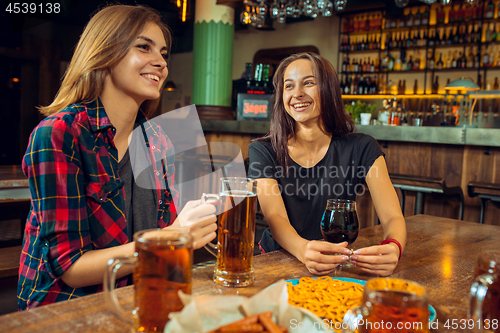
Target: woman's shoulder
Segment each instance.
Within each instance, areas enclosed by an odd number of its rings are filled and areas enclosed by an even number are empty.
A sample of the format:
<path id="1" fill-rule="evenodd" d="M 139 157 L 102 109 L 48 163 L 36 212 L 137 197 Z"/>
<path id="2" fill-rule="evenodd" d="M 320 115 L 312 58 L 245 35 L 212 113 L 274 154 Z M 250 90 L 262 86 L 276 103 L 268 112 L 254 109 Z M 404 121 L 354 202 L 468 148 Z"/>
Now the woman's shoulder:
<path id="1" fill-rule="evenodd" d="M 78 104 L 73 104 L 66 107 L 62 110 L 44 118 L 39 124 L 38 127 L 51 127 L 55 125 L 63 126 L 63 123 L 71 127 L 73 123 L 74 123 L 76 119 L 82 112 L 86 112 L 85 105 L 80 103 Z"/>
<path id="2" fill-rule="evenodd" d="M 254 141 L 250 144 L 249 149 L 252 150 L 262 152 L 268 152 L 272 154 L 276 154 L 276 153 L 270 140 L 263 139 L 259 139 L 261 140 Z"/>
<path id="3" fill-rule="evenodd" d="M 348 143 L 350 143 L 354 145 L 364 145 L 377 144 L 377 141 L 371 136 L 367 134 L 361 133 L 355 132 L 357 133 L 351 133 L 346 135 L 342 137 L 342 140 Z"/>

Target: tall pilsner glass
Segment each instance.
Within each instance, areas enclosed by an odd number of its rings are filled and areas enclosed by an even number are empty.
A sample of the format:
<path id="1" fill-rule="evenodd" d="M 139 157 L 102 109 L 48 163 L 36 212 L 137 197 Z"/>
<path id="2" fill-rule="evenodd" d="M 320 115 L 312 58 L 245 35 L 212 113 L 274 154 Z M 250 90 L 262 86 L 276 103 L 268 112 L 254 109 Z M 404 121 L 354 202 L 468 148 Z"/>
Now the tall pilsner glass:
<path id="1" fill-rule="evenodd" d="M 253 257 L 254 247 L 257 194 L 257 181 L 251 179 L 236 177 L 226 177 L 220 179 L 221 190 L 218 195 L 212 194 L 203 194 L 204 201 L 214 197 L 220 200 L 220 211 L 218 219 L 218 232 L 217 245 L 209 243 L 204 247 L 217 258 L 217 264 L 214 273 L 214 281 L 218 284 L 231 287 L 243 287 L 253 284 L 254 280 Z"/>

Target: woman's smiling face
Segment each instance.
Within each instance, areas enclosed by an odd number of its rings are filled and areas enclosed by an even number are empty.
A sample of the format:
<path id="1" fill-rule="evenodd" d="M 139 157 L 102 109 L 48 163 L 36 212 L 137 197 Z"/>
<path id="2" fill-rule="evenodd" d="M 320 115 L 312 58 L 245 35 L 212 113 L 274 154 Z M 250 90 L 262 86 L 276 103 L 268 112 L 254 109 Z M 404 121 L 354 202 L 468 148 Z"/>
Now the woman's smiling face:
<path id="1" fill-rule="evenodd" d="M 140 105 L 143 101 L 156 99 L 160 97 L 161 89 L 162 85 L 168 74 L 166 59 L 167 55 L 167 48 L 164 36 L 161 29 L 154 23 L 148 25 L 144 29 L 133 43 L 132 47 L 123 59 L 110 69 L 111 74 L 107 83 L 107 88 L 114 91 L 118 96 L 131 97 Z"/>
<path id="2" fill-rule="evenodd" d="M 283 101 L 285 109 L 290 116 L 296 121 L 302 123 L 313 120 L 317 121 L 320 116 L 320 98 L 317 79 L 314 74 L 314 70 L 310 61 L 305 59 L 298 59 L 290 64 L 286 69 L 284 74 Z"/>

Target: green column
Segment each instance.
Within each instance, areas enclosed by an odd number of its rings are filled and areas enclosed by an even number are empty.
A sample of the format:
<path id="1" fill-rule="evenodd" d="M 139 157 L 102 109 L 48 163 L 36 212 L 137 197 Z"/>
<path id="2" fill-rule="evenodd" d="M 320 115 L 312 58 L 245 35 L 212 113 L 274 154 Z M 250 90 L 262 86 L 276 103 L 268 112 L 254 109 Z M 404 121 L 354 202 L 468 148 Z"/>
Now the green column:
<path id="1" fill-rule="evenodd" d="M 216 0 L 196 0 L 196 6 L 194 32 L 193 59 L 193 85 L 192 102 L 197 105 L 227 106 L 231 106 L 232 80 L 232 64 L 233 48 L 234 26 L 234 10 L 228 6 L 216 5 Z"/>

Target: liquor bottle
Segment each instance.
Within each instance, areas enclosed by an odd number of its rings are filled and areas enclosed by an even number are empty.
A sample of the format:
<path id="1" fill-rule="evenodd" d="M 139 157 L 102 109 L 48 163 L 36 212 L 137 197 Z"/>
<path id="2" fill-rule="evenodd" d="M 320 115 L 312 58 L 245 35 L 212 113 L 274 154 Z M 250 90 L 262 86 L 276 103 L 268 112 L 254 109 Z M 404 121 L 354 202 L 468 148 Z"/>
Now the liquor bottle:
<path id="1" fill-rule="evenodd" d="M 454 23 L 456 20 L 456 11 L 453 5 L 452 4 L 450 11 L 448 13 L 448 23 Z"/>
<path id="2" fill-rule="evenodd" d="M 452 66 L 450 67 L 454 68 L 457 68 L 458 66 L 458 62 L 457 51 L 454 51 L 453 56 L 452 62 Z"/>
<path id="3" fill-rule="evenodd" d="M 344 94 L 349 95 L 351 91 L 350 86 L 351 88 L 351 82 L 350 78 L 347 78 L 345 83 L 344 90 Z"/>
<path id="4" fill-rule="evenodd" d="M 445 68 L 450 69 L 448 68 L 453 68 L 452 65 L 453 58 L 450 50 L 446 59 L 446 61 Z"/>
<path id="5" fill-rule="evenodd" d="M 465 5 L 464 3 L 461 7 L 460 5 L 456 12 L 456 19 L 458 22 L 462 22 L 464 20 L 465 16 L 466 8 L 465 10 Z"/>
<path id="6" fill-rule="evenodd" d="M 427 29 L 426 31 L 425 29 L 422 35 L 422 38 L 420 40 L 420 46 L 422 47 L 426 47 L 427 45 L 428 37 L 427 33 Z"/>
<path id="7" fill-rule="evenodd" d="M 414 16 L 414 20 L 413 25 L 417 27 L 421 25 L 421 20 L 422 14 L 421 16 L 420 8 L 417 8 L 417 10 Z"/>
<path id="8" fill-rule="evenodd" d="M 388 66 L 389 60 L 388 52 L 386 49 L 385 54 L 385 56 L 383 58 L 381 62 L 381 71 L 385 72 L 386 71 L 388 70 Z"/>
<path id="9" fill-rule="evenodd" d="M 476 8 L 476 14 L 475 19 L 477 20 L 481 20 L 483 17 L 483 8 L 481 4 L 478 4 Z"/>
<path id="10" fill-rule="evenodd" d="M 499 84 L 498 77 L 495 77 L 493 86 L 493 90 L 499 90 Z"/>
<path id="11" fill-rule="evenodd" d="M 478 51 L 476 50 L 474 57 L 474 68 L 479 68 L 480 66 L 480 56 Z"/>
<path id="12" fill-rule="evenodd" d="M 442 6 L 438 9 L 437 14 L 437 22 L 438 24 L 442 24 L 446 21 L 445 20 L 446 13 L 443 6 Z"/>
<path id="13" fill-rule="evenodd" d="M 489 53 L 487 48 L 484 52 L 482 60 L 483 64 L 482 62 L 482 67 L 489 67 Z"/>
<path id="14" fill-rule="evenodd" d="M 454 27 L 450 29 L 451 33 L 451 37 L 453 45 L 454 44 L 458 44 L 459 42 L 459 38 L 458 27 Z"/>
<path id="15" fill-rule="evenodd" d="M 414 66 L 414 63 L 411 55 L 409 58 L 408 64 L 407 62 L 406 70 L 412 70 Z"/>
<path id="16" fill-rule="evenodd" d="M 439 58 L 436 64 L 436 68 L 439 70 L 443 69 L 444 65 L 442 59 L 442 53 L 440 53 Z"/>
<path id="17" fill-rule="evenodd" d="M 481 40 L 482 32 L 482 23 L 480 22 L 479 21 L 477 25 L 476 36 L 476 42 L 479 42 Z"/>
<path id="18" fill-rule="evenodd" d="M 365 83 L 364 84 L 364 80 L 361 76 L 358 83 L 358 95 L 363 95 L 364 91 Z"/>
<path id="19" fill-rule="evenodd" d="M 415 51 L 415 60 L 414 60 L 412 69 L 415 70 L 420 70 L 421 68 L 421 64 L 420 51 Z"/>
<path id="20" fill-rule="evenodd" d="M 414 17 L 412 13 L 412 10 L 410 9 L 409 8 L 408 13 L 406 16 L 406 27 L 412 27 L 413 25 Z"/>
<path id="21" fill-rule="evenodd" d="M 487 27 L 485 37 L 485 41 L 487 42 L 491 42 L 492 40 L 492 32 L 490 28 L 490 24 L 488 24 Z"/>
<path id="22" fill-rule="evenodd" d="M 432 49 L 430 52 L 430 56 L 428 60 L 428 69 L 432 71 L 433 69 L 434 71 L 435 65 L 435 59 Z"/>
<path id="23" fill-rule="evenodd" d="M 402 66 L 400 56 L 398 53 L 396 56 L 396 58 L 394 62 L 394 71 L 401 71 Z"/>
<path id="24" fill-rule="evenodd" d="M 464 69 L 465 67 L 466 69 L 467 63 L 467 58 L 465 52 L 465 50 L 460 58 L 460 68 Z"/>
<path id="25" fill-rule="evenodd" d="M 429 47 L 433 47 L 435 44 L 435 30 L 431 30 L 429 33 L 429 37 L 428 42 Z"/>
<path id="26" fill-rule="evenodd" d="M 397 92 L 399 94 L 403 94 L 403 88 L 402 81 L 400 80 L 398 81 Z"/>
<path id="27" fill-rule="evenodd" d="M 349 61 L 349 60 L 348 56 L 344 56 L 344 59 L 342 65 L 342 71 L 343 73 L 347 72 L 347 68 Z"/>
<path id="28" fill-rule="evenodd" d="M 389 59 L 387 69 L 389 71 L 393 71 L 394 69 L 394 64 L 395 60 L 393 56 L 391 55 L 393 54 L 389 54 Z"/>
<path id="29" fill-rule="evenodd" d="M 418 90 L 418 81 L 416 78 L 414 82 L 413 93 L 416 94 L 417 94 Z"/>
<path id="30" fill-rule="evenodd" d="M 458 42 L 459 44 L 463 44 L 465 42 L 466 34 L 466 27 L 465 25 L 461 25 L 460 28 L 460 30 L 458 38 Z"/>
<path id="31" fill-rule="evenodd" d="M 491 41 L 495 41 L 497 40 L 497 36 L 496 23 L 493 23 L 493 30 L 491 36 Z"/>
<path id="32" fill-rule="evenodd" d="M 484 17 L 487 19 L 492 19 L 495 7 L 494 2 L 493 4 L 492 0 L 489 0 L 488 4 L 486 5 L 484 13 Z"/>
<path id="33" fill-rule="evenodd" d="M 424 26 L 427 26 L 429 23 L 429 19 L 430 15 L 429 11 L 429 7 L 425 6 L 427 7 L 424 7 L 424 10 L 422 14 L 421 24 Z"/>
<path id="34" fill-rule="evenodd" d="M 472 47 L 470 47 L 469 54 L 467 60 L 467 68 L 474 68 L 474 57 L 472 49 Z"/>
<path id="35" fill-rule="evenodd" d="M 432 86 L 431 90 L 432 94 L 437 94 L 439 89 L 438 76 L 436 76 L 435 80 L 432 84 Z"/>
<path id="36" fill-rule="evenodd" d="M 482 78 L 480 73 L 478 76 L 478 80 L 477 84 L 480 88 L 481 90 L 485 90 L 484 89 Z"/>
<path id="37" fill-rule="evenodd" d="M 375 65 L 373 60 L 372 59 L 370 66 L 370 72 L 373 72 L 371 73 L 375 72 Z"/>
<path id="38" fill-rule="evenodd" d="M 474 18 L 475 10 L 474 6 L 472 5 L 471 5 L 467 7 L 465 11 L 465 20 L 468 21 L 472 20 Z"/>

